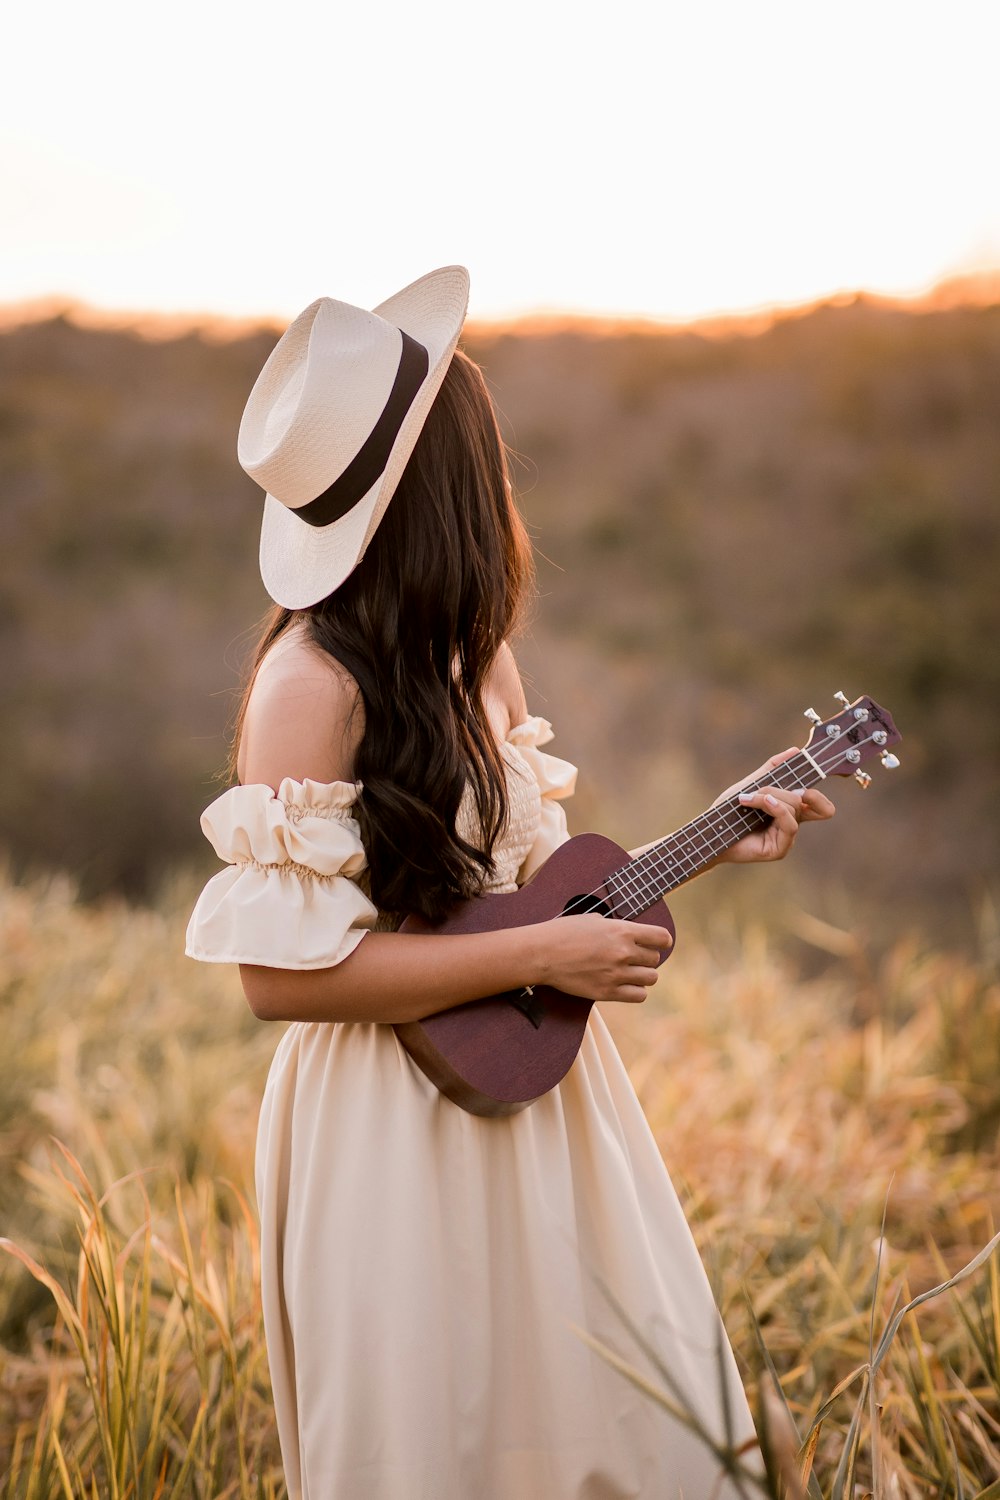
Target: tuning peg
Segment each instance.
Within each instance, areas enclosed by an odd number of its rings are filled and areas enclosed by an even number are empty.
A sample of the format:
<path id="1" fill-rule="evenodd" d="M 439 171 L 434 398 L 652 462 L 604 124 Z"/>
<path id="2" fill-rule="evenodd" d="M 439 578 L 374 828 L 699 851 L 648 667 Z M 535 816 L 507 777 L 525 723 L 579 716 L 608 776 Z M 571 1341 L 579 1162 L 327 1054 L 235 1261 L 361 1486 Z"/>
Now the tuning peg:
<path id="1" fill-rule="evenodd" d="M 850 706 L 850 701 L 842 691 L 838 691 L 834 695 L 835 700 L 841 703 L 845 708 Z"/>
<path id="2" fill-rule="evenodd" d="M 854 772 L 854 778 L 862 789 L 867 789 L 871 784 L 872 778 L 870 774 L 860 769 Z"/>
<path id="3" fill-rule="evenodd" d="M 804 716 L 814 724 L 818 724 L 822 722 L 820 714 L 813 708 L 809 708 L 804 711 Z"/>
<path id="4" fill-rule="evenodd" d="M 900 764 L 899 758 L 887 750 L 882 752 L 881 758 L 881 762 L 885 769 L 890 770 L 898 768 Z"/>

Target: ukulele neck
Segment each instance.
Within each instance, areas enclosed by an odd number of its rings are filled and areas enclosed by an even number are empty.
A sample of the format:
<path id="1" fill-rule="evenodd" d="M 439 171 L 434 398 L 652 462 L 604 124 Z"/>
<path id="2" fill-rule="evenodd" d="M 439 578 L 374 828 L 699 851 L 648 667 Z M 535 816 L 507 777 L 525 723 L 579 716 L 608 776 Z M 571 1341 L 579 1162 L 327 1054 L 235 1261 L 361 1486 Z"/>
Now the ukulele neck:
<path id="1" fill-rule="evenodd" d="M 744 806 L 734 794 L 658 842 L 611 875 L 606 882 L 616 917 L 634 917 L 705 869 L 720 854 L 726 851 L 747 834 L 765 826 L 771 819 L 758 809 Z M 756 791 L 765 785 L 787 790 L 802 790 L 824 780 L 824 772 L 806 750 L 780 764 L 762 780 L 750 783 L 744 790 Z"/>

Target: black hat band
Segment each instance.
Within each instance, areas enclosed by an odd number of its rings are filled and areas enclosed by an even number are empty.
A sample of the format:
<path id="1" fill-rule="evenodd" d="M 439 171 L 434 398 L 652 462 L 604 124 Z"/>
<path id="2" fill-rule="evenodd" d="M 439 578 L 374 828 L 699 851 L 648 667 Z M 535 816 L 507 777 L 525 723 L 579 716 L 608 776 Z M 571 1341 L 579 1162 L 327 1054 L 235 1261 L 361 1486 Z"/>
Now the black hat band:
<path id="1" fill-rule="evenodd" d="M 300 508 L 287 507 L 290 513 L 310 525 L 317 527 L 325 526 L 342 517 L 366 496 L 385 470 L 395 441 L 407 413 L 428 372 L 429 358 L 427 348 L 400 329 L 402 343 L 400 359 L 393 385 L 381 414 L 367 439 L 343 472 L 315 499 Z"/>

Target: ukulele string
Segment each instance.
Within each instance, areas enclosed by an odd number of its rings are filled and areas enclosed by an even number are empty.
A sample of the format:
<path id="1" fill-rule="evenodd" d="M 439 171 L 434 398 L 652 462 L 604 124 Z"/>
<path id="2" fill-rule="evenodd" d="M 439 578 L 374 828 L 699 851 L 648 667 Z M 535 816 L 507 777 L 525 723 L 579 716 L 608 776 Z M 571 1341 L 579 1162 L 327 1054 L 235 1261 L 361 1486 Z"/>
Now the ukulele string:
<path id="1" fill-rule="evenodd" d="M 660 841 L 662 845 L 674 841 L 682 835 L 689 849 L 679 858 L 657 868 L 665 855 L 657 855 L 649 868 L 657 873 L 666 875 L 668 869 L 692 865 L 683 875 L 687 879 L 703 860 L 705 846 L 713 855 L 731 846 L 720 834 L 754 830 L 746 827 L 745 815 L 749 813 L 762 817 L 758 810 L 739 805 L 738 797 L 709 810 L 701 816 L 703 820 L 714 820 L 707 825 L 718 844 L 717 849 L 699 829 L 698 835 L 704 842 L 704 847 L 699 851 L 694 835 L 685 829 Z M 639 897 L 642 903 L 626 913 L 626 917 L 637 915 L 651 904 L 642 882 L 629 872 L 629 864 L 612 872 L 604 883 L 593 890 L 575 898 L 559 915 L 564 916 L 587 910 L 584 903 L 598 897 L 613 879 L 630 905 Z M 803 779 L 803 772 L 794 767 L 795 756 L 777 766 L 768 783 L 782 789 L 803 790 L 813 783 Z M 839 757 L 839 735 L 816 747 L 815 753 L 799 750 L 798 755 L 807 761 L 804 770 L 816 768 L 825 775 L 824 764 L 829 765 Z M 873 740 L 872 736 L 855 744 L 854 748 L 859 749 Z M 760 790 L 760 782 L 755 782 L 746 787 L 745 791 Z M 790 773 L 793 779 L 786 788 L 782 781 L 786 773 Z M 658 846 L 654 845 L 645 855 L 654 854 Z M 833 753 L 824 757 L 826 749 Z"/>
<path id="2" fill-rule="evenodd" d="M 758 810 L 740 806 L 734 799 L 702 815 L 714 821 L 695 831 L 702 844 L 697 846 L 693 834 L 683 831 L 687 849 L 664 862 L 664 854 L 657 855 L 657 845 L 638 858 L 648 860 L 648 870 L 660 877 L 680 873 L 681 879 L 671 881 L 664 889 L 670 889 L 686 880 L 709 857 L 731 846 L 732 840 L 719 836 L 724 832 L 741 834 L 747 830 L 746 819 L 751 816 L 755 827 L 768 817 Z M 816 781 L 803 778 L 796 766 L 796 760 L 806 759 L 806 778 L 810 770 L 817 769 L 824 775 L 823 762 L 830 766 L 839 756 L 839 735 L 817 746 L 816 756 L 803 752 L 778 766 L 768 782 L 784 789 L 803 790 Z M 630 866 L 624 866 L 609 876 L 606 886 L 612 882 L 626 900 L 616 909 L 626 918 L 634 917 L 650 905 L 650 885 L 630 873 Z M 874 731 L 868 737 L 855 743 L 856 749 L 874 741 Z M 787 769 L 794 780 L 784 785 L 782 773 Z M 671 835 L 661 844 L 676 843 L 679 835 Z M 747 790 L 760 790 L 760 782 L 754 782 Z M 828 747 L 833 754 L 823 755 Z M 734 823 L 732 814 L 738 815 Z"/>
<path id="3" fill-rule="evenodd" d="M 723 804 L 701 816 L 713 820 L 706 826 L 714 836 L 714 841 L 701 831 L 680 831 L 663 842 L 672 842 L 678 850 L 677 856 L 666 861 L 665 851 L 657 855 L 655 845 L 636 859 L 645 859 L 650 873 L 666 874 L 668 870 L 690 865 L 690 869 L 684 872 L 686 879 L 703 859 L 705 848 L 711 855 L 729 846 L 726 840 L 717 835 L 723 830 L 740 836 L 758 826 L 763 815 L 734 803 L 727 806 Z M 612 881 L 619 892 L 628 899 L 634 900 L 636 895 L 644 895 L 644 882 L 626 864 L 612 872 L 603 885 L 574 899 L 560 915 L 569 915 L 586 908 L 585 903 L 601 894 L 602 889 Z M 651 903 L 645 898 L 636 909 L 636 913 Z M 785 788 L 777 775 L 770 783 Z M 756 785 L 745 790 L 757 790 Z M 790 782 L 788 789 L 796 789 Z M 683 845 L 677 844 L 683 838 Z"/>
<path id="4" fill-rule="evenodd" d="M 691 824 L 692 831 L 683 833 L 686 848 L 678 848 L 675 856 L 667 856 L 665 851 L 658 853 L 656 844 L 645 855 L 649 872 L 660 877 L 680 873 L 681 881 L 672 882 L 678 884 L 691 876 L 707 855 L 711 857 L 729 847 L 734 840 L 724 836 L 735 833 L 738 837 L 763 825 L 769 816 L 757 809 L 741 805 L 736 797 L 709 810 L 702 818 L 708 820 L 703 828 Z M 615 872 L 617 886 L 631 904 L 638 902 L 626 915 L 635 916 L 648 905 L 648 883 L 632 873 L 630 865 Z M 805 790 L 809 784 L 792 758 L 775 769 L 776 775 L 768 782 L 784 790 Z M 754 782 L 748 790 L 760 790 L 760 782 Z M 676 834 L 663 843 L 678 841 Z"/>
<path id="5" fill-rule="evenodd" d="M 705 815 L 705 825 L 683 835 L 687 848 L 679 848 L 676 855 L 668 856 L 653 849 L 646 851 L 648 873 L 660 877 L 680 875 L 682 879 L 671 884 L 678 884 L 690 877 L 705 860 L 725 850 L 736 840 L 726 836 L 736 834 L 737 838 L 763 825 L 769 816 L 758 810 L 731 802 L 722 804 Z M 649 905 L 648 880 L 638 877 L 627 865 L 615 873 L 615 887 L 626 899 L 619 911 L 627 917 L 636 916 Z M 802 790 L 806 786 L 797 773 L 788 768 L 795 779 L 786 783 L 783 778 L 775 777 L 770 783 L 784 790 Z M 755 783 L 749 790 L 759 790 Z"/>
<path id="6" fill-rule="evenodd" d="M 737 838 L 748 830 L 747 819 L 752 818 L 751 828 L 759 825 L 768 817 L 757 809 L 742 807 L 735 799 L 709 810 L 704 827 L 693 829 L 701 843 L 697 844 L 691 832 L 683 831 L 687 849 L 678 849 L 678 856 L 664 859 L 664 853 L 657 854 L 657 845 L 635 860 L 646 859 L 648 871 L 660 877 L 680 875 L 680 879 L 673 878 L 665 885 L 652 885 L 630 873 L 630 865 L 613 872 L 604 884 L 625 897 L 615 911 L 626 918 L 634 917 L 651 905 L 650 891 L 661 894 L 686 880 L 708 858 L 730 846 L 735 840 L 720 835 L 736 833 Z M 817 746 L 816 756 L 801 752 L 776 768 L 769 782 L 783 789 L 803 790 L 816 781 L 804 779 L 795 763 L 804 758 L 808 764 L 804 768 L 807 778 L 810 770 L 817 769 L 823 774 L 823 762 L 830 766 L 839 757 L 838 736 Z M 662 841 L 662 845 L 673 844 L 677 847 L 678 835 L 673 835 Z M 856 742 L 855 749 L 871 742 L 875 731 L 866 739 Z M 754 782 L 747 790 L 760 790 L 760 782 Z M 783 774 L 786 770 L 794 780 L 786 782 Z M 829 755 L 823 754 L 826 746 L 833 752 Z"/>
<path id="7" fill-rule="evenodd" d="M 745 815 L 757 810 L 722 803 L 719 808 L 710 808 L 701 817 L 709 817 L 729 832 L 750 832 L 757 823 L 756 816 L 749 826 Z M 699 851 L 694 833 L 682 830 L 682 834 L 670 834 L 670 842 L 683 836 L 688 849 L 663 865 L 664 855 L 658 855 L 651 863 L 651 870 L 665 875 L 670 865 L 678 868 L 690 863 L 690 870 L 685 871 L 685 877 L 693 872 L 702 861 L 696 856 Z M 646 888 L 626 864 L 616 870 L 612 870 L 604 885 L 612 880 L 625 897 L 634 897 Z M 593 897 L 599 897 L 604 886 L 599 884 L 594 890 L 578 896 L 558 915 L 571 917 L 579 910 L 587 910 L 586 903 Z M 714 853 L 727 848 L 726 840 L 721 840 L 716 850 L 713 846 L 710 852 Z M 655 851 L 655 846 L 638 857 L 648 859 Z M 643 910 L 650 902 L 644 899 L 636 911 Z M 757 786 L 749 786 L 746 790 L 756 790 Z M 773 784 L 781 784 L 776 776 Z"/>
<path id="8" fill-rule="evenodd" d="M 733 840 L 722 837 L 723 833 L 741 836 L 763 823 L 767 816 L 734 801 L 707 811 L 701 818 L 708 820 L 703 829 L 684 830 L 664 841 L 672 843 L 678 853 L 668 858 L 664 852 L 657 854 L 655 845 L 638 858 L 646 859 L 649 872 L 661 876 L 679 871 L 686 880 L 705 859 L 706 851 L 710 856 L 727 848 Z M 623 913 L 626 917 L 638 914 L 650 905 L 647 883 L 632 872 L 630 866 L 626 865 L 613 872 L 606 883 L 614 882 L 614 889 L 623 896 L 629 909 Z M 770 783 L 785 789 L 797 789 L 795 783 L 802 781 L 799 775 L 789 764 L 787 773 L 784 766 L 778 768 Z M 568 906 L 563 914 L 573 914 L 578 902 L 589 898 L 583 896 Z M 745 790 L 759 789 L 756 783 Z M 794 778 L 786 783 L 787 774 Z"/>

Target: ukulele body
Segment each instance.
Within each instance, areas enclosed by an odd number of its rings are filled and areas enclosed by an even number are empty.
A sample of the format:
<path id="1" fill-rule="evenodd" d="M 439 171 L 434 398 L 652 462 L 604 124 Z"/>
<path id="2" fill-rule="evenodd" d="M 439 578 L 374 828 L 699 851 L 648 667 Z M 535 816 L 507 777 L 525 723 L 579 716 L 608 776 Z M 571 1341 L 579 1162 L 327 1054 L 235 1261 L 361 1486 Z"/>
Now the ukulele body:
<path id="1" fill-rule="evenodd" d="M 407 1053 L 443 1094 L 469 1112 L 490 1117 L 514 1114 L 557 1085 L 568 1071 L 580 1049 L 593 1001 L 537 984 L 531 988 L 471 1001 L 413 1022 L 395 1024 L 394 1029 Z M 568 906 L 615 915 L 605 883 L 610 875 L 629 863 L 630 855 L 610 839 L 591 833 L 576 836 L 559 847 L 525 886 L 510 894 L 483 894 L 464 903 L 442 923 L 432 926 L 415 917 L 406 918 L 399 930 L 412 933 L 454 934 L 482 932 L 536 924 L 562 915 Z M 668 909 L 661 899 L 631 919 L 675 931 Z M 669 951 L 661 951 L 658 963 L 664 963 Z"/>
<path id="2" fill-rule="evenodd" d="M 707 868 L 721 852 L 770 823 L 767 812 L 743 804 L 735 792 L 722 797 L 694 820 L 633 858 L 611 840 L 595 834 L 578 835 L 559 847 L 526 886 L 511 894 L 483 895 L 465 903 L 446 922 L 433 927 L 409 917 L 401 929 L 412 932 L 463 933 L 530 925 L 561 916 L 569 907 L 625 916 L 674 931 L 672 919 L 660 896 Z M 504 995 L 473 1001 L 394 1028 L 404 1048 L 439 1090 L 467 1111 L 484 1116 L 511 1115 L 557 1085 L 572 1065 L 583 1039 L 592 1002 L 539 984 Z M 865 695 L 849 702 L 843 693 L 835 694 L 843 709 L 825 722 L 812 708 L 806 714 L 813 722 L 806 748 L 779 755 L 741 785 L 756 792 L 770 786 L 798 793 L 832 776 L 851 776 L 867 786 L 872 780 L 861 764 L 877 756 L 888 771 L 900 764 L 890 750 L 901 738 L 889 712 Z M 606 883 L 614 875 L 619 902 L 648 906 L 637 914 L 618 909 Z"/>

